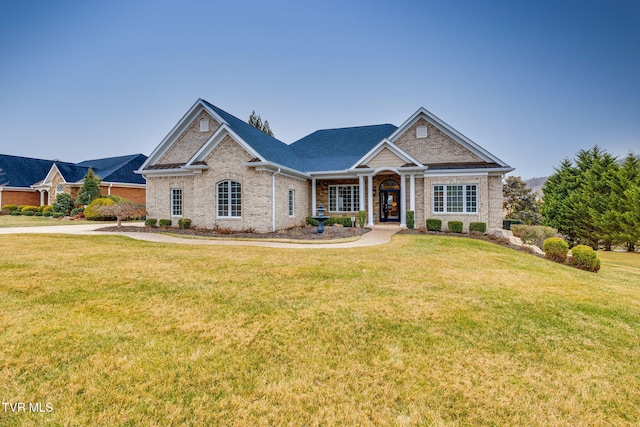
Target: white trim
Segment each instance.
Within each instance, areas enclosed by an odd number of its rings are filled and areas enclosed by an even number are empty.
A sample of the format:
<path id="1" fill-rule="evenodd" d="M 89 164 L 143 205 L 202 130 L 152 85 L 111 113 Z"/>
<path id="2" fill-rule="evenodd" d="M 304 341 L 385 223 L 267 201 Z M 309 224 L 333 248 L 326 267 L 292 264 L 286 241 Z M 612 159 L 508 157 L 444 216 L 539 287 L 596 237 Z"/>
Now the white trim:
<path id="1" fill-rule="evenodd" d="M 367 188 L 368 186 L 367 202 L 368 222 L 367 226 L 372 227 L 374 226 L 373 197 L 373 175 L 367 175 Z"/>
<path id="2" fill-rule="evenodd" d="M 421 107 L 392 134 L 387 138 L 391 141 L 394 142 L 421 118 L 422 118 L 431 124 L 479 157 L 488 162 L 494 162 L 504 167 L 508 167 L 506 163 L 499 159 L 455 129 L 426 109 Z"/>
<path id="3" fill-rule="evenodd" d="M 231 178 L 227 178 L 229 179 L 224 179 L 215 183 L 215 188 L 216 204 L 215 208 L 216 218 L 225 219 L 232 219 L 239 220 L 243 218 L 242 214 L 244 210 L 243 195 L 243 186 L 242 182 Z M 233 182 L 237 182 L 240 186 L 240 216 L 231 216 L 232 207 L 231 184 Z M 222 183 L 228 183 L 228 203 L 227 212 L 229 215 L 219 215 L 219 209 L 220 205 L 219 198 L 219 185 Z"/>
<path id="4" fill-rule="evenodd" d="M 155 164 L 171 148 L 178 138 L 193 122 L 202 111 L 206 111 L 209 115 L 221 124 L 227 124 L 216 112 L 209 108 L 203 100 L 199 98 L 183 116 L 165 137 L 149 156 L 139 169 L 141 171 L 150 165 Z"/>
<path id="5" fill-rule="evenodd" d="M 390 150 L 396 156 L 406 163 L 414 163 L 418 167 L 423 167 L 422 163 L 417 160 L 403 150 L 388 139 L 386 138 L 381 141 L 355 163 L 351 166 L 350 170 L 354 169 L 360 165 L 365 165 L 378 155 L 380 152 L 386 148 Z"/>
<path id="6" fill-rule="evenodd" d="M 445 184 L 439 183 L 435 183 L 431 185 L 431 196 L 432 214 L 437 215 L 480 215 L 480 185 L 477 183 L 449 183 Z M 463 199 L 462 202 L 463 212 L 450 212 L 446 211 L 447 205 L 447 193 L 446 186 L 459 186 L 463 187 L 462 192 Z M 476 193 L 475 212 L 471 212 L 467 211 L 467 187 L 474 186 L 476 187 Z M 443 186 L 443 211 L 435 211 L 435 186 Z"/>
<path id="7" fill-rule="evenodd" d="M 473 169 L 444 169 L 438 170 L 428 169 L 424 171 L 424 175 L 429 177 L 448 176 L 466 176 L 470 175 L 487 176 L 500 176 L 505 174 L 514 170 L 514 168 L 475 168 Z"/>
<path id="8" fill-rule="evenodd" d="M 359 188 L 358 191 L 354 191 L 354 187 L 360 186 L 357 184 L 335 184 L 333 185 L 328 185 L 328 204 L 327 211 L 334 213 L 348 213 L 357 212 L 360 204 L 360 201 L 356 204 L 354 203 L 355 195 L 360 195 Z M 338 187 L 351 187 L 350 195 L 351 199 L 351 206 L 352 210 L 331 210 L 331 187 L 336 187 L 336 199 L 335 201 L 336 209 L 338 209 L 339 192 Z"/>

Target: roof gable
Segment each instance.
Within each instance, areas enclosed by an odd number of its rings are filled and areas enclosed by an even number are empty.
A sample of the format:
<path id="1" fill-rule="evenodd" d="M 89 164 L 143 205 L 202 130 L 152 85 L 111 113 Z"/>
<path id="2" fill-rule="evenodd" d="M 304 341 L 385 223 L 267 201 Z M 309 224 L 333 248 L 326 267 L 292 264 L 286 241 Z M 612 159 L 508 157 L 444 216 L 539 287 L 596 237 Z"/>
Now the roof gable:
<path id="1" fill-rule="evenodd" d="M 89 167 L 93 169 L 96 174 L 100 176 L 101 180 L 107 182 L 114 182 L 138 184 L 145 184 L 144 177 L 134 173 L 148 158 L 140 153 L 131 155 L 107 158 L 100 159 L 88 160 L 78 163 L 75 167 L 84 168 L 88 171 Z M 85 172 L 80 179 L 75 181 L 79 181 L 84 178 Z"/>
<path id="2" fill-rule="evenodd" d="M 28 188 L 32 185 L 42 180 L 47 174 L 55 162 L 52 160 L 47 160 L 23 157 L 7 155 L 0 155 L 0 185 L 12 187 L 23 187 Z"/>
<path id="3" fill-rule="evenodd" d="M 447 136 L 480 159 L 489 163 L 497 164 L 504 167 L 508 167 L 507 164 L 459 132 L 429 111 L 424 108 L 420 108 L 393 133 L 388 139 L 394 143 L 421 119 L 426 121 Z"/>

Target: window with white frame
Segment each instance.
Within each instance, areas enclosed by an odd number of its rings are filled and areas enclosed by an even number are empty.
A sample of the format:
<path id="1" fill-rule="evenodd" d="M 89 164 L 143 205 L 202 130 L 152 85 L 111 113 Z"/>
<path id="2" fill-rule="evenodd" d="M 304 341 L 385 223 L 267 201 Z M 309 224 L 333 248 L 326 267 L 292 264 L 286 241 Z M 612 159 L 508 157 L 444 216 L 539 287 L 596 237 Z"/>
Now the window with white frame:
<path id="1" fill-rule="evenodd" d="M 293 189 L 289 189 L 288 203 L 289 211 L 289 216 L 293 217 L 294 215 L 295 217 L 295 190 Z"/>
<path id="2" fill-rule="evenodd" d="M 181 188 L 171 188 L 171 216 L 178 217 L 183 215 L 183 194 Z"/>
<path id="3" fill-rule="evenodd" d="M 208 132 L 209 130 L 209 120 L 205 118 L 202 118 L 199 123 L 200 125 L 200 132 Z"/>
<path id="4" fill-rule="evenodd" d="M 217 184 L 217 217 L 241 217 L 241 184 L 235 181 L 227 180 Z"/>
<path id="5" fill-rule="evenodd" d="M 359 210 L 359 185 L 338 185 L 336 186 L 329 186 L 329 212 L 353 212 Z"/>
<path id="6" fill-rule="evenodd" d="M 433 209 L 434 213 L 477 213 L 477 184 L 459 185 L 433 185 Z"/>

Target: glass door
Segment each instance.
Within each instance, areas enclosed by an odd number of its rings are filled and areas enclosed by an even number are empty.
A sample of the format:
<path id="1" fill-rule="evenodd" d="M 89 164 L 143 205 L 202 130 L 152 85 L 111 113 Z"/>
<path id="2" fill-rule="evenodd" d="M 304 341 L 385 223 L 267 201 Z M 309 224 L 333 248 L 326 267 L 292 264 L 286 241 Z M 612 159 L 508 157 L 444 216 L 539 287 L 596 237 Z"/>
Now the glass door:
<path id="1" fill-rule="evenodd" d="M 400 199 L 398 190 L 380 190 L 380 218 L 381 222 L 399 222 L 400 218 L 399 214 L 400 212 L 400 208 L 399 201 Z"/>

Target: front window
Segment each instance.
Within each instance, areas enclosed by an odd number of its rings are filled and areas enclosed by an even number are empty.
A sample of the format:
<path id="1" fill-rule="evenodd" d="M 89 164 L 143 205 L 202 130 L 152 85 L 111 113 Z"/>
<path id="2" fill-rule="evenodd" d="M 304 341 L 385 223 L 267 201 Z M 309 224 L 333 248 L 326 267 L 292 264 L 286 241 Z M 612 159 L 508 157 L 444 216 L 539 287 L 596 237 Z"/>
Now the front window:
<path id="1" fill-rule="evenodd" d="M 329 186 L 329 211 L 334 212 L 353 212 L 359 210 L 359 185 L 342 185 L 340 186 Z"/>
<path id="2" fill-rule="evenodd" d="M 181 188 L 172 188 L 171 191 L 171 208 L 172 216 L 177 217 L 183 215 L 183 197 Z"/>
<path id="3" fill-rule="evenodd" d="M 477 185 L 433 185 L 433 211 L 436 213 L 477 213 Z"/>
<path id="4" fill-rule="evenodd" d="M 234 181 L 224 181 L 217 184 L 217 209 L 218 217 L 241 217 L 241 183 Z"/>
<path id="5" fill-rule="evenodd" d="M 288 198 L 289 204 L 288 202 L 289 210 L 289 216 L 291 216 L 291 217 L 295 215 L 295 190 L 291 189 L 289 191 L 289 200 Z"/>

